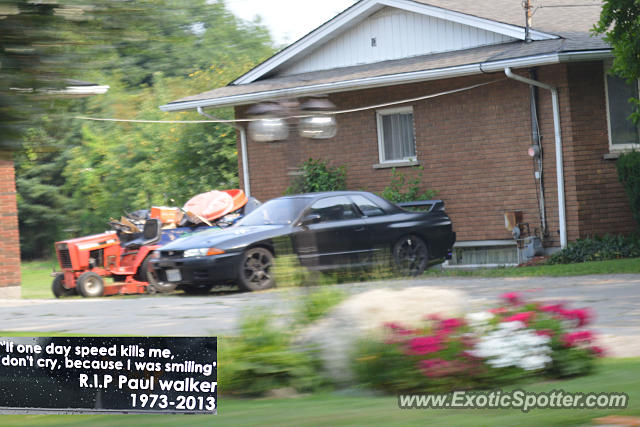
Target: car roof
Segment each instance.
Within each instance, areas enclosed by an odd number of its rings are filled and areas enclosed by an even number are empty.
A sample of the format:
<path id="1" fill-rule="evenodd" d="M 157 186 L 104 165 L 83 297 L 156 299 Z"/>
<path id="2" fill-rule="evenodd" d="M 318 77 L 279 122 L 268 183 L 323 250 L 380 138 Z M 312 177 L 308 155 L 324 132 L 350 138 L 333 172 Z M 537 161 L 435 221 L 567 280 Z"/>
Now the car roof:
<path id="1" fill-rule="evenodd" d="M 402 209 L 393 203 L 373 193 L 364 191 L 330 191 L 326 192 L 305 193 L 293 195 L 284 196 L 271 200 L 294 199 L 301 199 L 309 201 L 312 201 L 326 197 L 335 196 L 350 196 L 359 195 L 374 201 L 389 213 L 401 211 Z"/>
<path id="2" fill-rule="evenodd" d="M 345 195 L 343 196 L 352 195 L 369 195 L 373 194 L 368 192 L 362 191 L 327 191 L 323 192 L 303 193 L 300 194 L 290 195 L 279 197 L 279 199 L 296 198 L 306 198 L 310 199 L 315 198 L 319 198 L 329 196 L 336 196 Z"/>

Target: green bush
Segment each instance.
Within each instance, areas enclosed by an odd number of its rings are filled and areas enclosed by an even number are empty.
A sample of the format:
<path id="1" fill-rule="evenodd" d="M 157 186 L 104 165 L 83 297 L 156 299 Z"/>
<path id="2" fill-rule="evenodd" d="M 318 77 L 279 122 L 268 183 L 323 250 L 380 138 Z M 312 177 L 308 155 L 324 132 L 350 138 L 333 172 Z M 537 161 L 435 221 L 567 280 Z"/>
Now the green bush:
<path id="1" fill-rule="evenodd" d="M 638 235 L 624 236 L 606 235 L 606 236 L 593 238 L 581 239 L 569 244 L 566 248 L 554 253 L 547 261 L 548 264 L 564 264 L 625 258 L 640 257 L 640 239 Z"/>
<path id="2" fill-rule="evenodd" d="M 629 198 L 633 217 L 638 225 L 640 225 L 640 152 L 633 151 L 621 155 L 617 161 L 616 166 L 619 179 L 623 185 Z"/>
<path id="3" fill-rule="evenodd" d="M 392 170 L 392 176 L 390 184 L 380 194 L 380 196 L 394 203 L 408 202 L 420 200 L 429 200 L 434 198 L 437 194 L 437 192 L 433 190 L 429 190 L 421 191 L 420 186 L 421 188 L 423 166 L 418 167 L 419 171 L 416 177 L 412 179 L 408 179 L 406 175 L 399 172 L 394 168 Z"/>
<path id="4" fill-rule="evenodd" d="M 324 286 L 309 293 L 303 298 L 298 310 L 298 319 L 301 324 L 307 324 L 312 323 L 327 314 L 332 308 L 340 303 L 346 298 L 346 294 L 342 291 L 332 286 Z"/>
<path id="5" fill-rule="evenodd" d="M 329 167 L 326 161 L 310 158 L 301 165 L 300 170 L 300 174 L 294 178 L 292 184 L 286 190 L 285 195 L 315 192 L 332 191 L 346 190 L 346 169 L 344 166 L 338 167 Z"/>
<path id="6" fill-rule="evenodd" d="M 284 388 L 292 388 L 299 392 L 311 392 L 326 386 L 327 380 L 319 374 L 321 366 L 319 361 L 309 352 L 291 349 L 291 333 L 282 331 L 274 327 L 266 314 L 254 314 L 242 322 L 240 336 L 220 338 L 219 359 L 219 380 L 222 393 L 243 396 L 259 396 L 271 391 Z"/>

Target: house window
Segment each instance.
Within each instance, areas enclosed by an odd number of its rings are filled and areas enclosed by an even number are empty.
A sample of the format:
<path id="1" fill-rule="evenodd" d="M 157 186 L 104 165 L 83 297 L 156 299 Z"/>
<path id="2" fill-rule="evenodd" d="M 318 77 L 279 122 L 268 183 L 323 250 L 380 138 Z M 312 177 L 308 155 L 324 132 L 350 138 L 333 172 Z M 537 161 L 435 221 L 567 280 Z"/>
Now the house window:
<path id="1" fill-rule="evenodd" d="M 607 107 L 610 148 L 613 150 L 620 150 L 632 148 L 638 148 L 640 145 L 640 126 L 634 124 L 629 118 L 634 109 L 633 104 L 629 102 L 630 98 L 638 99 L 638 89 L 639 81 L 629 84 L 623 79 L 605 72 L 605 76 L 607 100 Z"/>
<path id="2" fill-rule="evenodd" d="M 379 157 L 380 163 L 406 162 L 416 160 L 416 151 L 414 131 L 413 111 L 412 107 L 404 107 L 402 108 L 387 109 L 377 111 L 377 119 L 379 150 Z"/>

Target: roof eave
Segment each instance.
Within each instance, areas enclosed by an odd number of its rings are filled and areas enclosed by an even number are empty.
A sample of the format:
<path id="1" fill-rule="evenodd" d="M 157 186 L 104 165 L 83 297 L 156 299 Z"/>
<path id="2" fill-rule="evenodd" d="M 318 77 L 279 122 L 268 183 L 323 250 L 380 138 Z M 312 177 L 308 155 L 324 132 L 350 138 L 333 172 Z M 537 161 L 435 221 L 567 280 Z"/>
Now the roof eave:
<path id="1" fill-rule="evenodd" d="M 238 78 L 231 82 L 232 85 L 247 84 L 257 80 L 298 56 L 307 52 L 320 44 L 335 33 L 356 24 L 368 16 L 384 7 L 392 7 L 416 13 L 426 14 L 437 18 L 444 19 L 498 33 L 521 40 L 525 40 L 525 28 L 517 26 L 470 15 L 430 5 L 403 0 L 366 0 L 355 4 L 327 22 Z M 560 38 L 556 35 L 532 29 L 529 33 L 533 40 L 546 40 Z"/>
<path id="2" fill-rule="evenodd" d="M 502 71 L 506 67 L 517 68 L 549 65 L 558 63 L 609 59 L 611 55 L 611 49 L 593 50 L 544 54 L 510 59 L 469 64 L 459 66 L 371 77 L 342 81 L 271 90 L 230 96 L 172 103 L 166 104 L 159 107 L 162 111 L 171 112 L 189 110 L 199 108 L 218 108 L 250 104 L 285 97 L 294 97 L 333 93 L 351 90 L 372 88 L 383 86 L 404 84 L 464 76 L 490 72 Z"/>

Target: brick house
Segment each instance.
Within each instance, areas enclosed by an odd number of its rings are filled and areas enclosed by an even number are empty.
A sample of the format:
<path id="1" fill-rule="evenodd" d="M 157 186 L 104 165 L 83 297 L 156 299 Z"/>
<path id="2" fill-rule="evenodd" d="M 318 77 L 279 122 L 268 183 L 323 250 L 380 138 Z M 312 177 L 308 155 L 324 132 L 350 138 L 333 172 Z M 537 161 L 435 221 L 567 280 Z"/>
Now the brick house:
<path id="1" fill-rule="evenodd" d="M 626 99 L 638 93 L 638 88 L 605 73 L 612 57 L 609 45 L 589 32 L 600 16 L 601 2 L 592 0 L 532 0 L 527 14 L 520 0 L 362 0 L 223 88 L 180 99 L 159 108 L 168 111 L 213 108 L 234 106 L 237 119 L 248 118 L 247 111 L 252 104 L 324 94 L 337 108 L 338 135 L 330 139 L 310 140 L 291 132 L 286 140 L 270 143 L 253 141 L 240 121 L 238 147 L 242 186 L 253 195 L 264 200 L 281 195 L 290 182 L 290 171 L 309 158 L 326 159 L 332 166 L 346 165 L 348 188 L 379 192 L 390 183 L 393 168 L 412 177 L 421 172 L 412 166 L 421 165 L 423 186 L 437 191 L 453 221 L 458 238 L 459 264 L 515 262 L 503 253 L 516 244 L 504 218 L 518 217 L 517 222 L 528 224 L 530 234 L 539 236 L 545 248 L 553 250 L 579 238 L 608 233 L 625 233 L 635 228 L 627 199 L 615 172 L 615 160 L 621 151 L 640 147 L 639 131 L 626 119 L 632 110 Z"/>

